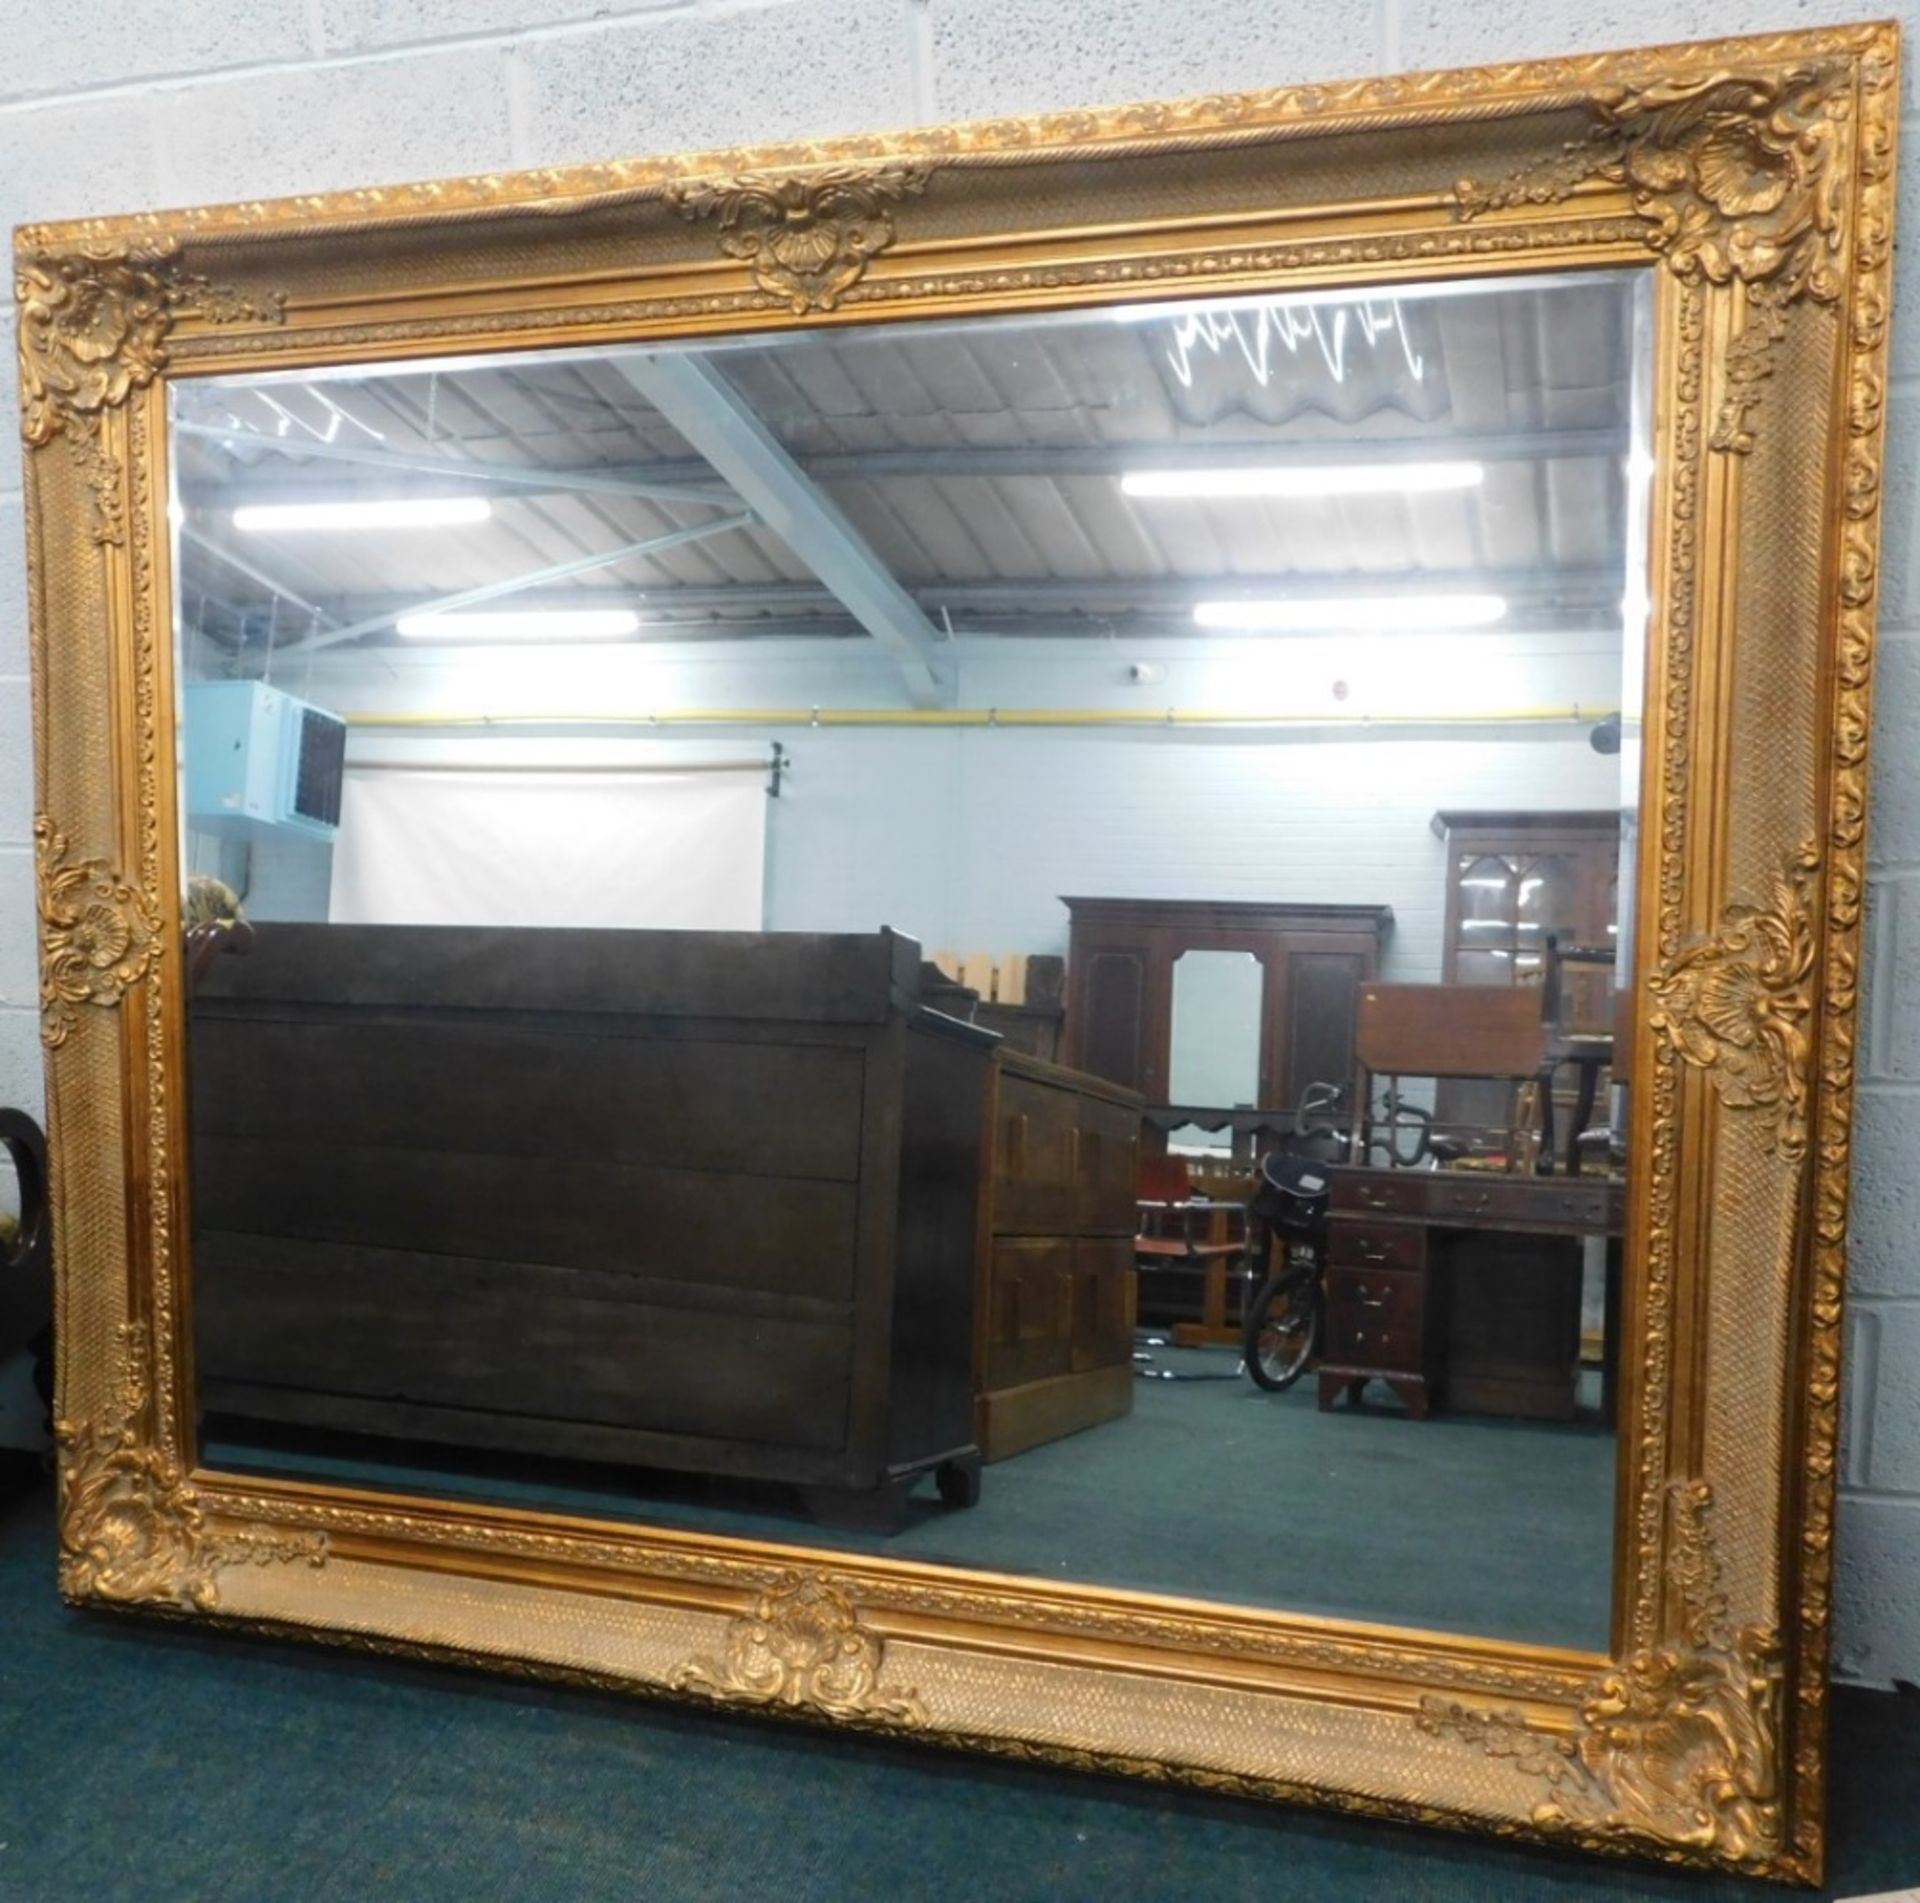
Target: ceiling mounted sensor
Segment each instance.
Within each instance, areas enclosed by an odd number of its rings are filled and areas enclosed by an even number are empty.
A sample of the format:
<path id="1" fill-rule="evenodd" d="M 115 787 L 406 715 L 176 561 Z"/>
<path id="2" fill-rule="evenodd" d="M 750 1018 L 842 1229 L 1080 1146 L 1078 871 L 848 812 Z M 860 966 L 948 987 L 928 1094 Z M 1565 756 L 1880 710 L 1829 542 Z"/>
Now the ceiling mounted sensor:
<path id="1" fill-rule="evenodd" d="M 492 505 L 485 496 L 392 498 L 350 501 L 244 505 L 233 510 L 233 527 L 244 533 L 299 532 L 443 527 L 473 524 L 489 519 Z"/>
<path id="2" fill-rule="evenodd" d="M 1333 598 L 1216 599 L 1199 602 L 1192 611 L 1195 625 L 1210 630 L 1249 632 L 1372 630 L 1408 632 L 1481 626 L 1501 621 L 1508 608 L 1503 596 L 1464 593 Z"/>
<path id="3" fill-rule="evenodd" d="M 1131 497 L 1172 499 L 1301 498 L 1437 492 L 1478 487 L 1484 480 L 1484 465 L 1470 461 L 1421 462 L 1326 465 L 1311 464 L 1142 470 L 1124 473 L 1121 492 Z"/>
<path id="4" fill-rule="evenodd" d="M 421 613 L 400 615 L 394 624 L 398 634 L 407 639 L 445 641 L 521 641 L 544 644 L 617 639 L 633 635 L 640 629 L 640 618 L 632 609 L 552 610 L 531 609 L 464 613 Z"/>

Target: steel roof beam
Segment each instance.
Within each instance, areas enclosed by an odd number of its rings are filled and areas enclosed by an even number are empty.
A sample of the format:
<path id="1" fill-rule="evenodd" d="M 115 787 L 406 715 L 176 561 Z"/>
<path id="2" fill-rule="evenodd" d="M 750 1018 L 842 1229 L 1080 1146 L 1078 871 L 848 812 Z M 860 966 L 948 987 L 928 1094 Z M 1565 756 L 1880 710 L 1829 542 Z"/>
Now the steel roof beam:
<path id="1" fill-rule="evenodd" d="M 939 636 L 916 600 L 891 573 L 839 507 L 828 498 L 716 368 L 689 353 L 643 351 L 614 358 L 613 367 L 672 424 L 894 659 L 914 704 L 931 707 L 950 697 L 934 665 Z"/>
<path id="2" fill-rule="evenodd" d="M 1193 602 L 1215 591 L 1189 584 L 1140 583 L 1131 602 L 1119 597 L 1120 584 L 1098 584 L 1098 602 L 1090 607 L 1087 584 L 1057 583 L 942 585 L 914 590 L 924 610 L 952 613 L 957 636 L 1082 640 L 1113 638 L 1176 642 L 1205 636 L 1192 622 Z M 578 588 L 540 594 L 541 609 L 632 606 L 642 616 L 642 637 L 660 643 L 857 637 L 863 630 L 829 591 L 804 584 L 681 586 L 638 594 L 619 589 Z M 1447 581 L 1505 591 L 1510 605 L 1504 621 L 1447 634 L 1487 639 L 1537 633 L 1589 633 L 1617 641 L 1621 632 L 1618 577 L 1574 571 L 1567 586 L 1524 588 L 1514 576 L 1448 576 Z M 1432 577 L 1393 586 L 1318 585 L 1288 589 L 1280 578 L 1265 590 L 1295 597 L 1430 592 Z M 336 605 L 363 620 L 390 605 L 385 597 L 360 597 Z M 392 612 L 413 611 L 414 603 L 395 602 Z M 1333 625 L 1304 635 L 1340 633 Z M 1260 639 L 1225 634 L 1220 639 Z"/>
<path id="3" fill-rule="evenodd" d="M 1119 612 L 1189 613 L 1199 599 L 1278 597 L 1298 600 L 1425 596 L 1448 591 L 1501 594 L 1510 604 L 1504 626 L 1522 625 L 1529 612 L 1604 612 L 1617 621 L 1623 580 L 1613 569 L 1564 569 L 1418 571 L 1388 574 L 1233 576 L 1194 578 L 996 580 L 913 584 L 907 591 L 926 612 L 1099 616 Z M 831 611 L 837 598 L 827 588 L 804 582 L 686 584 L 643 591 L 600 589 L 574 591 L 571 605 L 634 606 L 644 617 L 668 614 L 714 614 L 739 618 L 758 613 L 816 614 Z"/>
<path id="4" fill-rule="evenodd" d="M 1054 447 L 947 448 L 828 453 L 794 458 L 800 470 L 814 482 L 889 481 L 904 478 L 987 479 L 1006 477 L 1115 478 L 1129 471 L 1253 466 L 1304 467 L 1330 463 L 1367 465 L 1434 458 L 1494 463 L 1624 459 L 1631 446 L 1625 429 L 1597 428 L 1393 438 L 1333 437 L 1308 442 Z M 536 493 L 558 493 L 589 486 L 635 495 L 670 487 L 671 499 L 708 500 L 693 488 L 712 471 L 702 462 L 676 461 L 575 471 L 558 468 L 498 472 L 494 478 Z M 192 507 L 220 508 L 262 499 L 231 484 L 189 483 L 182 490 Z M 429 462 L 434 473 L 458 471 L 487 475 L 487 466 Z M 186 433 L 207 433 L 201 425 Z"/>
<path id="5" fill-rule="evenodd" d="M 640 558 L 720 534 L 752 526 L 759 518 L 747 511 L 527 572 L 500 581 L 427 600 L 408 600 L 288 644 L 279 650 L 282 656 L 331 648 L 384 630 L 404 615 L 447 615 L 630 559 Z M 614 605 L 603 598 L 597 606 Z"/>
<path id="6" fill-rule="evenodd" d="M 654 476 L 642 471 L 504 465 L 391 451 L 349 443 L 327 443 L 318 439 L 282 438 L 244 429 L 181 421 L 173 425 L 174 435 L 267 450 L 294 460 L 317 460 L 396 472 L 494 483 L 542 493 L 602 493 L 665 502 L 724 508 L 737 507 L 738 498 L 700 465 L 676 465 L 695 473 L 687 480 Z"/>
<path id="7" fill-rule="evenodd" d="M 190 525 L 181 525 L 180 538 L 199 547 L 219 561 L 269 591 L 272 595 L 288 602 L 329 627 L 336 625 L 336 617 L 283 583 L 266 570 Z"/>

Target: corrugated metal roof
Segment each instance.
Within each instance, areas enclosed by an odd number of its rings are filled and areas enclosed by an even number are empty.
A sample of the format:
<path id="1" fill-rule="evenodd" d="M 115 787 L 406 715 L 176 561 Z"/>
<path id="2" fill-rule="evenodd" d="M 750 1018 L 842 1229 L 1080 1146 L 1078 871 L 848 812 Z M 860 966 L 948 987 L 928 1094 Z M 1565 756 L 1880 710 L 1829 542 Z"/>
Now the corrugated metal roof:
<path id="1" fill-rule="evenodd" d="M 1128 322 L 1103 314 L 789 333 L 702 352 L 921 606 L 982 630 L 1098 631 L 1144 621 L 1180 625 L 1188 596 L 1257 584 L 1328 588 L 1342 582 L 1470 586 L 1492 577 L 1523 590 L 1528 613 L 1604 617 L 1620 590 L 1631 352 L 1628 280 L 1604 276 L 1360 306 L 1244 303 L 1200 319 L 1162 311 Z M 621 373 L 615 352 L 602 359 L 536 355 L 433 371 L 413 366 L 312 382 L 231 378 L 175 385 L 179 477 L 189 531 L 181 569 L 188 617 L 216 640 L 235 642 L 271 608 L 276 591 L 207 552 L 224 547 L 338 624 L 621 547 L 711 519 L 725 505 L 579 487 L 586 477 L 716 490 L 712 468 Z M 642 598 L 643 615 L 687 633 L 855 631 L 848 616 L 775 532 L 758 525 L 615 562 L 528 595 L 528 600 Z M 1118 475 L 1130 463 L 1401 455 L 1483 459 L 1484 483 L 1453 492 L 1259 500 L 1146 500 L 1123 495 Z M 554 473 L 539 487 L 486 484 L 492 520 L 454 529 L 237 535 L 230 512 L 246 501 L 466 493 L 483 467 Z M 378 457 L 433 458 L 444 474 L 380 467 Z M 312 619 L 283 600 L 275 613 L 282 640 Z"/>

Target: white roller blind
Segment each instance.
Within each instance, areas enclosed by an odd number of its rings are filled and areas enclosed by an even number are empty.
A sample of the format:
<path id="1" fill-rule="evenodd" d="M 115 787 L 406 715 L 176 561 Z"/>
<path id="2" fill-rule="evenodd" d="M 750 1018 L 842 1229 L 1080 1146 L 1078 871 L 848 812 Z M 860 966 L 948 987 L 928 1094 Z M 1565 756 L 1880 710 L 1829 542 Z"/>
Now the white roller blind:
<path id="1" fill-rule="evenodd" d="M 333 852 L 330 919 L 340 923 L 576 926 L 757 931 L 762 928 L 766 810 L 765 769 L 638 772 L 361 766 L 345 773 L 340 831 Z"/>

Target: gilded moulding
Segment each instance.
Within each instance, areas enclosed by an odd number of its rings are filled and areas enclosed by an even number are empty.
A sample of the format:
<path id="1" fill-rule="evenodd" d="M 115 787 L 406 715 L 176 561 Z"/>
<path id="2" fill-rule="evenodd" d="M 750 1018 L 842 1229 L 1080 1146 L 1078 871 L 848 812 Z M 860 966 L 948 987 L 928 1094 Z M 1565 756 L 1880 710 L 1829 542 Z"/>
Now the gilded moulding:
<path id="1" fill-rule="evenodd" d="M 1570 1661 L 1534 1661 L 1408 1648 L 1386 1641 L 1253 1624 L 1234 1619 L 1201 1620 L 1149 1607 L 1092 1604 L 1048 1594 L 1045 1603 L 1010 1606 L 1006 1592 L 958 1581 L 889 1575 L 853 1577 L 844 1568 L 833 1575 L 834 1586 L 867 1610 L 899 1611 L 981 1627 L 1010 1623 L 1023 1631 L 1041 1627 L 1114 1642 L 1442 1686 L 1453 1692 L 1565 1702 L 1579 1696 L 1587 1675 Z M 518 1526 L 470 1524 L 452 1536 L 431 1516 L 233 1490 L 223 1481 L 211 1498 L 237 1518 L 407 1543 L 423 1553 L 531 1558 L 641 1580 L 687 1580 L 757 1593 L 777 1589 L 796 1568 L 663 1543 L 640 1533 L 609 1541 Z"/>
<path id="2" fill-rule="evenodd" d="M 1712 1490 L 1703 1480 L 1675 1482 L 1667 1495 L 1672 1522 L 1668 1577 L 1681 1614 L 1677 1640 L 1634 1653 L 1597 1679 L 1570 1737 L 1511 1712 L 1478 1710 L 1429 1695 L 1415 1721 L 1431 1735 L 1461 1739 L 1551 1787 L 1531 1815 L 1540 1829 L 1594 1839 L 1645 1840 L 1742 1864 L 1773 1862 L 1781 1852 L 1783 1827 L 1779 1782 L 1784 1655 L 1778 1633 L 1768 1626 L 1731 1626 L 1711 1524 Z"/>
<path id="3" fill-rule="evenodd" d="M 836 165 L 817 172 L 784 176 L 750 174 L 728 179 L 685 181 L 669 187 L 668 200 L 688 220 L 715 219 L 722 252 L 747 264 L 761 290 L 784 300 L 795 315 L 834 310 L 843 294 L 863 278 L 870 260 L 889 248 L 897 236 L 890 204 L 923 193 L 933 168 L 929 164 L 900 162 L 869 168 Z"/>
<path id="4" fill-rule="evenodd" d="M 918 1693 L 909 1689 L 883 1695 L 880 1686 L 885 1644 L 861 1625 L 853 1599 L 827 1574 L 791 1572 L 757 1595 L 749 1613 L 729 1623 L 723 1660 L 696 1658 L 677 1670 L 670 1683 L 675 1691 L 706 1695 L 720 1702 L 758 1706 L 777 1705 L 827 1716 L 909 1728 L 925 1728 L 929 1717 Z"/>
<path id="5" fill-rule="evenodd" d="M 1728 907 L 1714 936 L 1683 950 L 1650 979 L 1650 1025 L 1656 1037 L 1688 1064 L 1705 1072 L 1723 1102 L 1731 1108 L 1761 1110 L 1769 1125 L 1769 1145 L 1788 1162 L 1797 1163 L 1807 1154 L 1811 1082 L 1811 1021 L 1816 948 L 1814 893 L 1821 859 L 1817 848 L 1805 846 L 1777 882 L 1769 906 L 1740 903 Z"/>
<path id="6" fill-rule="evenodd" d="M 1864 873 L 1872 659 L 1879 556 L 1877 525 L 1883 469 L 1886 328 L 1890 296 L 1898 97 L 1896 68 L 1885 53 L 1864 63 L 1857 155 L 1859 190 L 1852 217 L 1854 289 L 1848 345 L 1847 434 L 1834 695 L 1826 909 L 1827 945 L 1814 1127 L 1813 1236 L 1806 1356 L 1801 1378 L 1807 1403 L 1800 1503 L 1797 1677 L 1792 1772 L 1793 1851 L 1801 1874 L 1817 1881 L 1824 1840 L 1826 1710 L 1824 1700 L 1830 1641 L 1834 1519 L 1854 1075 L 1858 1036 L 1859 947 Z"/>
<path id="7" fill-rule="evenodd" d="M 178 313 L 188 308 L 208 322 L 279 322 L 284 298 L 254 299 L 175 268 L 173 242 L 160 239 L 141 249 L 101 242 L 62 252 L 30 250 L 15 259 L 23 441 L 34 449 L 65 437 L 93 495 L 93 539 L 101 544 L 120 545 L 126 536 L 120 465 L 104 440 L 103 416 L 152 383 L 167 363 L 166 340 Z"/>
<path id="8" fill-rule="evenodd" d="M 95 242 L 145 246 L 159 241 L 272 243 L 299 240 L 324 225 L 333 236 L 415 229 L 443 232 L 464 223 L 665 199 L 688 180 L 793 173 L 840 164 L 868 171 L 878 162 L 925 163 L 958 169 L 1075 158 L 1126 158 L 1428 124 L 1462 109 L 1487 119 L 1621 91 L 1623 75 L 1682 74 L 1698 79 L 1734 68 L 1820 59 L 1891 68 L 1897 40 L 1889 26 L 1866 23 L 1715 40 L 1632 53 L 1588 53 L 1563 58 L 1308 84 L 915 128 L 880 137 L 865 134 L 717 149 L 698 154 L 610 161 L 229 202 L 157 212 L 43 222 L 22 228 L 26 245 L 64 250 Z"/>
<path id="9" fill-rule="evenodd" d="M 1792 307 L 1803 300 L 1832 306 L 1843 294 L 1842 141 L 1853 107 L 1853 76 L 1845 66 L 1814 64 L 1775 77 L 1723 72 L 1695 81 L 1597 89 L 1588 102 L 1594 123 L 1586 139 L 1571 141 L 1556 155 L 1493 185 L 1465 178 L 1454 189 L 1460 217 L 1469 219 L 1514 207 L 1562 201 L 1591 179 L 1626 186 L 1654 247 L 1681 278 L 1745 287 L 1746 323 L 1725 351 L 1723 391 L 1709 447 L 1744 454 L 1754 446 L 1754 418 Z"/>
<path id="10" fill-rule="evenodd" d="M 201 1499 L 174 1464 L 153 1445 L 150 1397 L 146 1378 L 147 1330 L 128 1324 L 119 1332 L 119 1360 L 111 1400 L 95 1419 L 55 1421 L 60 1501 L 60 1581 L 63 1594 L 75 1602 L 167 1605 L 204 1612 L 218 1607 L 217 1573 L 231 1564 L 324 1563 L 328 1546 L 323 1535 L 255 1527 L 216 1532 L 208 1528 Z"/>

